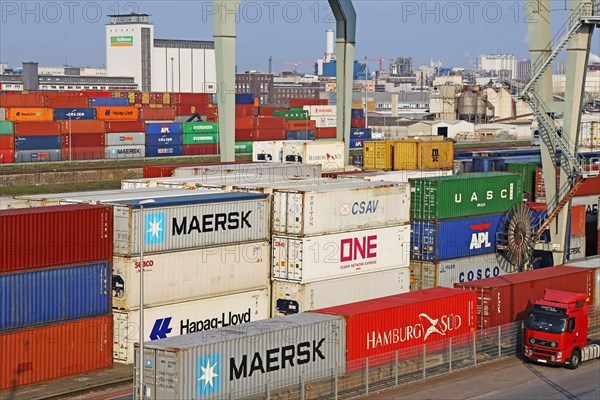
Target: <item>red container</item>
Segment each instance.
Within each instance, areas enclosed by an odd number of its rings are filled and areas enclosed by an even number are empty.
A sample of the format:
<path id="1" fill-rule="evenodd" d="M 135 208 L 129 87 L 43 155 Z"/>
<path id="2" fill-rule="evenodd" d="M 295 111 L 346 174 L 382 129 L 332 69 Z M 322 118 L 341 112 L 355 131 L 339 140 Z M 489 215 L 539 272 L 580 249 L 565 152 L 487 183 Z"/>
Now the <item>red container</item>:
<path id="1" fill-rule="evenodd" d="M 235 109 L 236 107 L 235 113 L 236 117 L 251 117 L 255 115 L 255 108 L 253 104 L 236 104 Z"/>
<path id="2" fill-rule="evenodd" d="M 289 99 L 289 107 L 292 108 L 301 108 L 304 106 L 309 106 L 328 105 L 328 100 L 326 99 Z"/>
<path id="3" fill-rule="evenodd" d="M 580 236 L 585 235 L 586 213 L 586 206 L 582 204 L 583 205 L 572 205 L 570 211 L 571 224 L 570 225 L 570 236 Z M 547 209 L 547 205 L 544 203 L 530 202 L 525 203 L 535 211 L 542 212 Z"/>
<path id="4" fill-rule="evenodd" d="M 273 112 L 276 111 L 281 111 L 288 110 L 288 107 L 267 106 L 260 106 L 258 109 L 258 115 L 263 116 L 273 116 Z"/>
<path id="5" fill-rule="evenodd" d="M 586 293 L 592 305 L 594 302 L 593 284 L 594 282 L 592 270 L 565 266 L 557 266 L 530 271 L 515 273 L 497 277 L 462 283 L 455 284 L 455 288 L 469 289 L 477 291 L 477 308 L 479 327 L 483 329 L 527 319 L 532 303 L 542 298 L 546 288 L 577 293 Z"/>
<path id="6" fill-rule="evenodd" d="M 9 333 L 0 334 L 0 352 L 2 359 L 0 366 L 0 391 L 98 370 L 112 368 L 113 326 L 113 319 L 111 315 L 50 325 L 43 327 L 21 330 Z"/>
<path id="7" fill-rule="evenodd" d="M 81 92 L 84 97 L 91 98 L 112 98 L 113 96 L 113 92 L 109 91 L 101 91 L 85 90 L 81 91 Z"/>
<path id="8" fill-rule="evenodd" d="M 252 134 L 253 138 L 252 141 L 260 141 L 281 140 L 285 140 L 285 130 L 281 129 L 255 129 Z"/>
<path id="9" fill-rule="evenodd" d="M 254 127 L 254 119 L 256 118 L 250 117 L 236 117 L 235 120 L 235 128 L 236 130 L 241 129 L 253 129 Z"/>
<path id="10" fill-rule="evenodd" d="M 194 105 L 198 106 L 202 105 L 207 106 L 212 100 L 212 94 L 198 93 L 171 93 L 171 104 L 180 105 Z"/>
<path id="11" fill-rule="evenodd" d="M 337 128 L 333 127 L 329 127 L 331 128 L 317 128 L 316 131 L 316 138 L 318 139 L 333 138 L 337 138 Z"/>
<path id="12" fill-rule="evenodd" d="M 145 132 L 145 123 L 142 121 L 105 121 L 105 133 L 122 133 Z"/>
<path id="13" fill-rule="evenodd" d="M 254 130 L 252 129 L 236 129 L 235 132 L 235 140 L 236 142 L 245 141 L 254 141 L 255 139 L 254 134 Z"/>
<path id="14" fill-rule="evenodd" d="M 105 133 L 105 122 L 101 120 L 74 120 L 70 121 L 66 120 L 64 121 L 60 121 L 61 131 L 62 135 L 77 133 Z"/>
<path id="15" fill-rule="evenodd" d="M 254 127 L 260 129 L 286 129 L 286 121 L 284 118 L 274 117 L 259 117 L 254 119 Z"/>
<path id="16" fill-rule="evenodd" d="M 0 150 L 0 164 L 5 164 L 14 163 L 14 150 L 10 150 L 6 149 L 8 150 Z"/>
<path id="17" fill-rule="evenodd" d="M 286 130 L 316 130 L 316 121 L 312 120 L 287 120 L 286 123 Z"/>
<path id="18" fill-rule="evenodd" d="M 139 119 L 143 121 L 150 120 L 156 120 L 173 121 L 175 118 L 175 109 L 170 107 L 166 108 L 154 108 L 142 107 L 139 111 Z"/>
<path id="19" fill-rule="evenodd" d="M 73 147 L 63 146 L 61 149 L 61 160 L 65 161 L 74 160 L 99 160 L 105 158 L 105 146 L 85 147 Z"/>
<path id="20" fill-rule="evenodd" d="M 374 366 L 387 364 L 395 358 L 395 352 L 400 349 L 400 356 L 412 357 L 403 350 L 426 344 L 428 353 L 439 350 L 445 346 L 448 338 L 468 334 L 476 330 L 477 323 L 476 318 L 477 296 L 475 292 L 439 287 L 317 310 L 311 312 L 345 317 L 346 323 L 346 355 L 347 369 L 352 370 L 362 368 L 365 357 L 370 357 L 370 365 Z M 466 342 L 470 339 L 468 335 L 462 339 Z M 459 345 L 457 340 L 452 344 Z"/>
<path id="21" fill-rule="evenodd" d="M 22 93 L 19 92 L 15 93 L 4 93 L 0 94 L 0 107 L 6 108 L 11 107 L 35 107 L 37 108 L 45 106 L 45 100 L 43 94 L 39 92 L 29 92 L 31 93 L 24 92 Z"/>
<path id="22" fill-rule="evenodd" d="M 580 197 L 594 195 L 600 195 L 600 174 L 599 176 L 586 179 L 582 185 L 575 194 L 575 197 Z"/>
<path id="23" fill-rule="evenodd" d="M 0 150 L 14 150 L 14 136 L 12 135 L 0 135 Z"/>
<path id="24" fill-rule="evenodd" d="M 174 169 L 182 167 L 196 166 L 209 165 L 216 165 L 239 164 L 243 164 L 250 163 L 250 161 L 236 161 L 232 162 L 215 162 L 201 163 L 179 164 L 158 165 L 152 166 L 145 166 L 143 169 L 143 177 L 147 178 L 172 177 Z"/>
<path id="25" fill-rule="evenodd" d="M 87 205 L 69 205 L 6 210 L 0 212 L 0 273 L 22 270 L 30 270 L 55 266 L 61 266 L 85 262 L 110 259 L 112 255 L 113 212 L 111 207 Z"/>
<path id="26" fill-rule="evenodd" d="M 84 96 L 81 92 L 44 92 L 45 102 L 45 106 L 49 108 L 85 108 L 89 107 L 88 98 Z"/>
<path id="27" fill-rule="evenodd" d="M 219 144 L 198 144 L 194 145 L 183 145 L 183 155 L 187 156 L 200 155 L 214 155 L 219 154 Z"/>
<path id="28" fill-rule="evenodd" d="M 103 147 L 105 144 L 105 133 L 86 133 L 64 134 L 63 132 L 62 139 L 62 146 L 66 148 L 70 147 Z"/>
<path id="29" fill-rule="evenodd" d="M 207 107 L 204 105 L 194 105 L 180 104 L 175 106 L 175 112 L 176 116 L 191 116 L 197 113 L 201 115 L 207 115 Z"/>
<path id="30" fill-rule="evenodd" d="M 351 128 L 365 128 L 365 118 L 351 118 Z"/>
<path id="31" fill-rule="evenodd" d="M 56 121 L 46 121 L 42 122 L 14 122 L 15 132 L 15 136 L 55 136 L 60 135 L 61 129 L 60 122 Z"/>

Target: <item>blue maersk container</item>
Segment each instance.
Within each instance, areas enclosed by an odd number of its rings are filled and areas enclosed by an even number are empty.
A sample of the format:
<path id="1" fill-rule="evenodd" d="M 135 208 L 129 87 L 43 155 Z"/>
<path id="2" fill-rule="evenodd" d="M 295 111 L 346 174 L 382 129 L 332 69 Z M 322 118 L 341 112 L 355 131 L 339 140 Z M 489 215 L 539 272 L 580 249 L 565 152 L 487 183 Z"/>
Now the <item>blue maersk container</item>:
<path id="1" fill-rule="evenodd" d="M 58 121 L 59 120 L 96 120 L 96 108 L 55 108 L 54 111 L 54 119 Z"/>
<path id="2" fill-rule="evenodd" d="M 24 150 L 54 150 L 52 149 L 61 150 L 61 136 L 59 135 L 57 136 L 15 136 L 15 150 L 19 151 Z"/>
<path id="3" fill-rule="evenodd" d="M 492 214 L 488 215 L 467 218 L 432 221 L 415 220 L 411 221 L 411 258 L 415 260 L 437 261 L 492 253 L 496 251 L 496 233 L 500 231 L 504 214 Z"/>
<path id="4" fill-rule="evenodd" d="M 183 144 L 183 135 L 181 134 L 150 134 L 146 136 L 146 146 L 178 146 Z"/>
<path id="5" fill-rule="evenodd" d="M 252 93 L 236 93 L 235 98 L 235 103 L 238 104 L 254 104 L 254 97 Z"/>
<path id="6" fill-rule="evenodd" d="M 181 156 L 183 153 L 183 146 L 179 145 L 161 145 L 157 146 L 146 146 L 146 157 L 162 157 Z"/>
<path id="7" fill-rule="evenodd" d="M 370 140 L 372 136 L 371 135 L 371 129 L 369 128 L 351 128 L 350 131 L 350 139 L 357 139 Z"/>
<path id="8" fill-rule="evenodd" d="M 109 261 L 89 264 L 31 271 L 0 275 L 0 332 L 11 330 L 109 314 L 111 310 L 111 270 Z"/>
<path id="9" fill-rule="evenodd" d="M 99 98 L 89 98 L 89 103 L 90 107 L 103 107 L 124 106 L 130 106 L 129 98 L 109 98 L 101 97 Z"/>
<path id="10" fill-rule="evenodd" d="M 150 135 L 163 134 L 183 134 L 183 123 L 146 123 L 146 134 Z"/>

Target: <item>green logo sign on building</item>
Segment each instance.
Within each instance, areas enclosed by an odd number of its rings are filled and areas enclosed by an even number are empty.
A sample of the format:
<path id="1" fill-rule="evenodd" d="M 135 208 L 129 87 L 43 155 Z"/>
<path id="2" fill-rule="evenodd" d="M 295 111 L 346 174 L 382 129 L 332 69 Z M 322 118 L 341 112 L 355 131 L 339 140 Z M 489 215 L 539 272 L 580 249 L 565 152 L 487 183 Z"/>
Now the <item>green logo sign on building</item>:
<path id="1" fill-rule="evenodd" d="M 133 46 L 133 36 L 112 36 L 110 39 L 111 47 L 118 47 Z"/>

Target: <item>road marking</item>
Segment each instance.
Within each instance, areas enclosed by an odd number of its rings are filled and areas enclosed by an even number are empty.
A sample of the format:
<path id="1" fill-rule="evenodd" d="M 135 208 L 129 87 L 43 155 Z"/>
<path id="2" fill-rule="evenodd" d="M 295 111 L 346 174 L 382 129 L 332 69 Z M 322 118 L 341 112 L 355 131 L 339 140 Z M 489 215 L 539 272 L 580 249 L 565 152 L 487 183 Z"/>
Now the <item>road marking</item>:
<path id="1" fill-rule="evenodd" d="M 495 390 L 495 391 L 490 392 L 480 395 L 466 399 L 467 400 L 474 400 L 481 399 L 501 393 L 499 390 Z"/>

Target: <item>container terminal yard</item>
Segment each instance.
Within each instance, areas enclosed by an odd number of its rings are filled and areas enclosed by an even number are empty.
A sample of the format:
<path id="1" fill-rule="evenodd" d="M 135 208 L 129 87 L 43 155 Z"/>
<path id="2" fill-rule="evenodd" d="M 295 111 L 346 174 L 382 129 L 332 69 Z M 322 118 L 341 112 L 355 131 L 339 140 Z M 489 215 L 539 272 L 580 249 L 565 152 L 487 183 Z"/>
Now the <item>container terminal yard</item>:
<path id="1" fill-rule="evenodd" d="M 427 101 L 400 101 L 397 90 L 385 98 L 389 82 L 410 82 L 412 59 L 394 59 L 388 75 L 380 65 L 376 73 L 355 60 L 357 14 L 350 0 L 329 0 L 337 30 L 328 29 L 325 57 L 316 63 L 316 76 L 289 74 L 235 73 L 235 21 L 227 17 L 225 2 L 215 1 L 214 42 L 155 39 L 148 14 L 111 15 L 106 27 L 106 73 L 62 69 L 53 85 L 46 67 L 24 62 L 23 69 L 0 67 L 0 399 L 158 399 L 539 398 L 598 398 L 600 365 L 600 111 L 588 83 L 596 70 L 588 65 L 594 28 L 600 24 L 599 4 L 585 0 L 571 2 L 568 21 L 551 41 L 549 0 L 534 0 L 528 26 L 531 58 L 525 79 L 516 79 L 516 64 L 506 55 L 481 56 L 477 80 L 466 72 L 443 75 L 440 65 L 428 80 L 414 81 L 413 90 L 427 91 Z M 562 49 L 566 52 L 565 90 L 556 96 L 551 68 Z M 237 91 L 220 94 L 221 84 Z"/>

